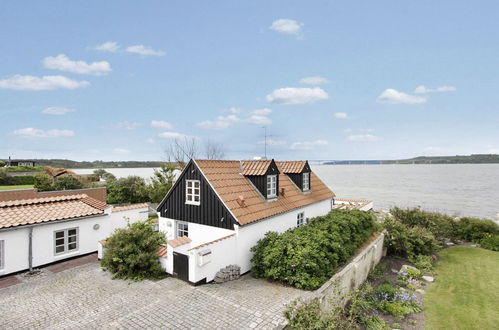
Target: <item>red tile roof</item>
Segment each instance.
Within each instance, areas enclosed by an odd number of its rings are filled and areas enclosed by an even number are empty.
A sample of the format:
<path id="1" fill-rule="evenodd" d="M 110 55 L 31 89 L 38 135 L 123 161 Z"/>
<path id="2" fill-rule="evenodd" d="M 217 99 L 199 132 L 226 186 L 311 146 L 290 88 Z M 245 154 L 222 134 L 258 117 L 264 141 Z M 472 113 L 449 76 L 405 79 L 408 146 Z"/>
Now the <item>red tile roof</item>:
<path id="1" fill-rule="evenodd" d="M 0 202 L 0 228 L 6 228 L 43 223 L 60 220 L 78 218 L 103 214 L 107 205 L 84 194 L 77 195 L 58 196 L 32 199 Z"/>
<path id="2" fill-rule="evenodd" d="M 267 173 L 268 168 L 273 160 L 245 160 L 240 162 L 240 166 L 242 169 L 242 174 L 245 175 L 263 175 Z"/>
<path id="3" fill-rule="evenodd" d="M 114 207 L 112 211 L 113 213 L 117 212 L 121 212 L 135 209 L 144 208 L 148 208 L 150 204 L 146 203 L 138 203 L 136 204 L 126 205 L 122 206 L 118 206 Z"/>
<path id="4" fill-rule="evenodd" d="M 304 193 L 296 187 L 296 186 L 282 170 L 278 162 L 277 165 L 280 171 L 279 180 L 279 188 L 285 191 L 284 196 L 280 195 L 275 201 L 266 201 L 245 176 L 240 174 L 240 161 L 208 160 L 195 160 L 195 162 L 209 182 L 225 204 L 233 214 L 240 225 L 244 225 L 298 208 L 334 197 L 334 194 L 312 171 L 311 176 L 311 188 L 310 192 Z M 267 173 L 261 169 L 258 171 L 253 171 L 249 173 Z M 238 202 L 240 196 L 244 197 L 244 203 Z"/>
<path id="5" fill-rule="evenodd" d="M 181 237 L 179 237 L 175 239 L 169 240 L 168 239 L 168 244 L 175 248 L 176 247 L 192 242 L 192 241 L 189 237 L 185 236 Z"/>
<path id="6" fill-rule="evenodd" d="M 159 257 L 166 257 L 167 255 L 167 247 L 163 245 L 160 245 L 157 250 L 156 253 Z"/>
<path id="7" fill-rule="evenodd" d="M 306 164 L 306 161 L 278 161 L 276 163 L 284 173 L 289 174 L 293 174 L 302 173 L 304 168 Z"/>
<path id="8" fill-rule="evenodd" d="M 190 249 L 188 251 L 201 248 L 218 242 L 229 238 L 234 236 L 237 234 L 233 233 L 235 234 L 231 234 L 209 242 L 207 242 L 197 246 Z"/>

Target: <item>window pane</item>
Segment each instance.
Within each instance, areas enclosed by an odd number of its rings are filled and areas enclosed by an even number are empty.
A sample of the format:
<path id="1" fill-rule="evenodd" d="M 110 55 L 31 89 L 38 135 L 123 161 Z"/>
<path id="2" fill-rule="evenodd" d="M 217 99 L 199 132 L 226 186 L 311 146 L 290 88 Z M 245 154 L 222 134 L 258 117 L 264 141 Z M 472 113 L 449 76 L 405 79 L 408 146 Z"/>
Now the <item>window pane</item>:
<path id="1" fill-rule="evenodd" d="M 55 253 L 60 253 L 64 252 L 64 246 L 57 246 L 55 250 L 57 252 Z"/>
<path id="2" fill-rule="evenodd" d="M 78 241 L 76 240 L 76 236 L 71 236 L 69 237 L 68 238 L 68 242 L 71 243 Z"/>
<path id="3" fill-rule="evenodd" d="M 58 232 L 55 233 L 56 238 L 63 238 L 64 236 L 64 232 L 62 231 Z"/>
<path id="4" fill-rule="evenodd" d="M 199 181 L 195 181 L 195 185 L 194 185 L 197 189 L 200 185 L 200 182 Z"/>
<path id="5" fill-rule="evenodd" d="M 70 243 L 68 246 L 68 250 L 75 250 L 77 245 L 75 244 L 77 243 Z"/>
<path id="6" fill-rule="evenodd" d="M 195 201 L 199 201 L 200 199 L 198 195 L 196 195 L 194 199 Z"/>
<path id="7" fill-rule="evenodd" d="M 76 235 L 76 229 L 71 229 L 69 230 L 68 231 L 68 235 Z"/>
<path id="8" fill-rule="evenodd" d="M 61 239 L 56 239 L 55 243 L 57 247 L 58 246 L 61 246 L 62 245 L 63 247 L 64 243 L 64 239 L 63 238 Z"/>
<path id="9" fill-rule="evenodd" d="M 188 201 L 192 201 L 192 195 L 187 195 L 187 199 Z"/>
<path id="10" fill-rule="evenodd" d="M 187 191 L 188 194 L 192 194 L 192 189 L 190 188 L 188 188 Z"/>

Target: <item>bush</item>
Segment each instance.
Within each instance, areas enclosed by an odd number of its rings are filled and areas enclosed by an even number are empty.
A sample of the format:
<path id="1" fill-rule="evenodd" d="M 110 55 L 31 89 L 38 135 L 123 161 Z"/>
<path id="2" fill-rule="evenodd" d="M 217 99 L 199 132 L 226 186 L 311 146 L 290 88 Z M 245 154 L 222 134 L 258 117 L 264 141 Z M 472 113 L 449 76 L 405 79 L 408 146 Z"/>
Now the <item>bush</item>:
<path id="1" fill-rule="evenodd" d="M 456 236 L 460 239 L 477 243 L 481 240 L 492 235 L 499 234 L 499 225 L 494 222 L 490 220 L 481 219 L 475 218 L 465 217 L 460 219 L 457 224 L 456 232 Z"/>
<path id="2" fill-rule="evenodd" d="M 49 175 L 42 173 L 35 175 L 34 182 L 34 188 L 37 188 L 39 192 L 40 191 L 49 191 L 54 190 L 53 187 L 53 182 L 52 178 Z"/>
<path id="3" fill-rule="evenodd" d="M 288 324 L 291 329 L 302 330 L 302 329 L 313 330 L 331 330 L 338 329 L 339 318 L 339 314 L 335 311 L 325 315 L 320 311 L 320 302 L 316 299 L 306 305 L 300 300 L 293 301 L 287 308 L 284 313 L 285 317 L 289 320 Z"/>
<path id="4" fill-rule="evenodd" d="M 107 202 L 110 204 L 137 203 L 149 201 L 147 187 L 143 178 L 136 176 L 128 176 L 128 177 L 115 180 L 111 179 L 108 183 L 107 188 L 108 194 L 107 198 Z"/>
<path id="5" fill-rule="evenodd" d="M 33 185 L 34 183 L 35 177 L 33 176 L 10 176 L 4 171 L 0 171 L 0 185 Z"/>
<path id="6" fill-rule="evenodd" d="M 427 229 L 434 235 L 436 239 L 441 240 L 445 238 L 453 238 L 455 233 L 456 221 L 451 217 L 444 214 L 424 211 L 419 208 L 405 209 L 394 207 L 390 211 L 394 219 L 399 221 L 409 227 L 416 227 L 416 226 Z"/>
<path id="7" fill-rule="evenodd" d="M 411 227 L 393 218 L 387 218 L 383 223 L 383 227 L 386 229 L 387 233 L 385 240 L 389 254 L 400 256 L 406 258 L 411 258 L 421 254 L 424 255 L 432 255 L 438 248 L 437 242 L 433 234 L 428 230 L 419 226 Z"/>
<path id="8" fill-rule="evenodd" d="M 327 215 L 309 220 L 307 225 L 292 229 L 280 234 L 272 232 L 266 234 L 251 250 L 254 254 L 252 261 L 254 265 L 252 272 L 255 277 L 262 277 L 282 282 L 298 288 L 309 289 L 314 289 L 319 287 L 334 274 L 338 267 L 348 259 L 355 251 L 377 228 L 375 218 L 371 213 L 355 210 L 350 211 L 342 210 L 334 210 Z"/>
<path id="9" fill-rule="evenodd" d="M 422 272 L 425 273 L 430 273 L 434 270 L 431 256 L 421 255 L 417 255 L 409 259 L 415 266 L 417 268 Z"/>
<path id="10" fill-rule="evenodd" d="M 490 235 L 490 236 L 483 238 L 479 243 L 482 248 L 494 251 L 499 251 L 499 235 Z"/>
<path id="11" fill-rule="evenodd" d="M 77 178 L 69 176 L 65 176 L 67 177 L 63 177 L 57 178 L 53 185 L 53 190 L 64 190 L 81 189 L 83 188 L 83 184 Z"/>
<path id="12" fill-rule="evenodd" d="M 166 240 L 164 234 L 160 232 L 154 232 L 151 225 L 146 222 L 136 222 L 129 225 L 124 229 L 118 229 L 106 242 L 104 255 L 100 262 L 103 269 L 107 270 L 113 273 L 113 278 L 140 280 L 148 278 L 161 278 L 165 273 L 161 266 L 156 252 L 160 244 L 165 244 Z"/>

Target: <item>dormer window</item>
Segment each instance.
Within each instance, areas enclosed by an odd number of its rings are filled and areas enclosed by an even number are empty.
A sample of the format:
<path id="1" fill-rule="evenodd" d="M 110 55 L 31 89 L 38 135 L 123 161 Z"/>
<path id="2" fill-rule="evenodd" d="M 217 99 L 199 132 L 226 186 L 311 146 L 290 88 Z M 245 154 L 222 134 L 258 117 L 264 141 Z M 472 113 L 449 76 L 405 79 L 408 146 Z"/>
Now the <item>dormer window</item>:
<path id="1" fill-rule="evenodd" d="M 303 178 L 302 179 L 302 191 L 309 191 L 310 189 L 310 173 L 308 172 L 302 174 Z"/>
<path id="2" fill-rule="evenodd" d="M 186 204 L 196 205 L 200 205 L 200 181 L 198 180 L 186 180 Z"/>
<path id="3" fill-rule="evenodd" d="M 277 175 L 268 175 L 267 178 L 267 198 L 273 198 L 277 196 Z"/>

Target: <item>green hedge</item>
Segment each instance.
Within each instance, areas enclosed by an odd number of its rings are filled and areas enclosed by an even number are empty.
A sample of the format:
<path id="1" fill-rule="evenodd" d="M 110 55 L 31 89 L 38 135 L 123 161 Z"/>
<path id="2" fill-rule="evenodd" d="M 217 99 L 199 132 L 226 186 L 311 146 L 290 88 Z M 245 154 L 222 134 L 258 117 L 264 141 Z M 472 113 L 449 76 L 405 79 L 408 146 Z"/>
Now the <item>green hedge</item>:
<path id="1" fill-rule="evenodd" d="M 281 234 L 270 232 L 251 249 L 254 254 L 252 261 L 254 265 L 252 272 L 256 277 L 261 277 L 282 282 L 289 285 L 305 289 L 315 289 L 319 287 L 333 275 L 336 271 L 355 251 L 378 227 L 374 215 L 368 212 L 354 210 L 350 211 L 342 210 L 335 210 L 324 216 L 311 219 L 307 225 L 289 230 Z"/>
<path id="2" fill-rule="evenodd" d="M 34 176 L 15 176 L 1 175 L 0 173 L 0 185 L 33 185 L 34 183 Z"/>

